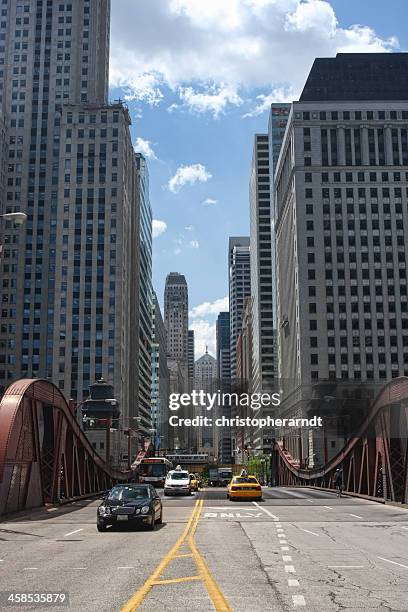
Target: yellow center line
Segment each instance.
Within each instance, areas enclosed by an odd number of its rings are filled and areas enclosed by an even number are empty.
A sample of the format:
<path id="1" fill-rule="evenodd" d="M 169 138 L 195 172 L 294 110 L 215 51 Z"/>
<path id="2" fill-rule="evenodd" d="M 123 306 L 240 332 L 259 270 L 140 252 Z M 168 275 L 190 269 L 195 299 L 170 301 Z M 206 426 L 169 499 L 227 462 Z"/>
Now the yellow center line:
<path id="1" fill-rule="evenodd" d="M 198 550 L 195 541 L 195 535 L 204 502 L 203 498 L 196 501 L 196 502 L 182 535 L 176 543 L 164 557 L 151 575 L 142 586 L 128 601 L 122 608 L 120 612 L 133 612 L 138 609 L 152 588 L 157 585 L 161 585 L 174 584 L 196 580 L 201 580 L 205 585 L 216 612 L 233 612 L 223 595 L 215 579 L 212 575 L 205 561 Z M 160 577 L 170 563 L 176 558 L 181 558 L 184 557 L 193 557 L 200 575 L 193 576 L 186 576 L 177 578 L 160 580 Z M 186 538 L 192 554 L 177 554 L 178 550 L 182 547 Z"/>
<path id="2" fill-rule="evenodd" d="M 202 579 L 201 575 L 197 575 L 195 576 L 190 576 L 171 579 L 160 580 L 153 583 L 154 585 L 158 585 L 171 584 L 190 581 L 198 580 L 202 580 Z"/>
<path id="3" fill-rule="evenodd" d="M 154 584 L 160 577 L 172 559 L 184 542 L 188 534 L 199 504 L 199 500 L 197 500 L 182 535 L 176 543 L 164 557 L 151 575 L 142 586 L 128 601 L 122 608 L 120 612 L 132 612 L 137 609 L 146 597 Z"/>

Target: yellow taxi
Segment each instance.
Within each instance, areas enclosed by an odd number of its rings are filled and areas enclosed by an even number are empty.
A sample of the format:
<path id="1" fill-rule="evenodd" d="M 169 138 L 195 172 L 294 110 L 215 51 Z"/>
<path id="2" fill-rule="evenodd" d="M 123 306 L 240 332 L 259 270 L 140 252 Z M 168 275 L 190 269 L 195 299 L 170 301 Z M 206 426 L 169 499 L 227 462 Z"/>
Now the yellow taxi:
<path id="1" fill-rule="evenodd" d="M 231 500 L 231 501 L 239 499 L 255 499 L 262 500 L 262 488 L 256 477 L 252 475 L 248 475 L 244 469 L 239 476 L 234 476 L 228 486 L 227 491 L 227 499 Z"/>
<path id="2" fill-rule="evenodd" d="M 191 473 L 189 474 L 190 482 L 190 490 L 193 492 L 197 492 L 199 487 L 199 483 L 197 478 L 195 474 Z"/>

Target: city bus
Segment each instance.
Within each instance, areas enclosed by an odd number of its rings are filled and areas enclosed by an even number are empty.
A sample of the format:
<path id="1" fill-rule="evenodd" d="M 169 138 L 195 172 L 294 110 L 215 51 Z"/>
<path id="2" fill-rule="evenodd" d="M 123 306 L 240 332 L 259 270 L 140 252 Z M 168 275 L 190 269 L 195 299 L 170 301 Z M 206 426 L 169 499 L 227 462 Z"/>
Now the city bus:
<path id="1" fill-rule="evenodd" d="M 151 457 L 142 459 L 139 468 L 139 481 L 142 483 L 149 483 L 156 487 L 163 487 L 164 485 L 165 479 L 168 473 L 173 467 L 172 463 L 167 459 L 163 457 Z"/>

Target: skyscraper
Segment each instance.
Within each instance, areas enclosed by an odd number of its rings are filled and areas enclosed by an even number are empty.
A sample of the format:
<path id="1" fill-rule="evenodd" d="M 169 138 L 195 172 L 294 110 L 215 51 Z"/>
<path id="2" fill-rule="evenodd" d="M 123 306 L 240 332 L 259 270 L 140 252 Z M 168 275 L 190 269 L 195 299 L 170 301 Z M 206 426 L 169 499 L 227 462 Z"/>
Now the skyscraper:
<path id="1" fill-rule="evenodd" d="M 195 354 L 194 330 L 188 330 L 188 373 L 189 387 L 192 388 L 194 381 L 195 356 Z"/>
<path id="2" fill-rule="evenodd" d="M 188 288 L 185 276 L 176 272 L 172 272 L 167 275 L 165 288 L 164 301 L 164 308 L 165 322 L 167 337 L 167 344 L 168 356 L 175 359 L 182 360 L 187 363 L 188 351 Z"/>
<path id="3" fill-rule="evenodd" d="M 165 449 L 169 449 L 168 428 L 168 420 L 169 416 L 168 412 L 169 392 L 169 372 L 167 366 L 167 360 L 166 356 L 167 352 L 165 327 L 156 294 L 154 292 L 153 297 L 153 327 L 152 350 L 152 382 L 151 419 L 153 427 L 155 431 L 153 434 L 156 450 L 160 448 Z"/>
<path id="4" fill-rule="evenodd" d="M 166 280 L 164 298 L 164 318 L 166 331 L 167 345 L 168 366 L 170 373 L 170 393 L 182 393 L 188 391 L 188 289 L 184 275 L 176 272 L 172 272 L 167 275 Z M 174 448 L 187 449 L 191 441 L 191 428 L 178 427 L 174 428 L 169 427 L 169 439 L 173 441 Z M 179 410 L 180 416 L 187 415 L 187 407 Z"/>
<path id="5" fill-rule="evenodd" d="M 138 415 L 139 287 L 139 210 L 137 166 L 130 136 L 130 118 L 127 108 L 121 103 L 109 105 L 107 100 L 109 44 L 110 4 L 109 0 L 78 0 L 72 3 L 63 3 L 28 0 L 24 3 L 8 2 L 2 9 L 0 53 L 0 101 L 6 121 L 8 151 L 6 209 L 11 211 L 22 208 L 27 214 L 26 228 L 20 231 L 20 240 L 12 226 L 8 227 L 0 243 L 13 244 L 13 248 L 7 248 L 2 267 L 2 305 L 7 304 L 0 329 L 0 342 L 5 345 L 4 364 L 0 364 L 0 382 L 3 386 L 20 377 L 51 377 L 66 395 L 79 401 L 88 394 L 89 384 L 102 376 L 112 385 L 121 410 L 122 426 Z M 112 442 L 116 461 L 121 462 L 127 446 L 118 433 Z M 90 431 L 90 437 L 98 450 L 102 450 L 104 437 Z"/>
<path id="6" fill-rule="evenodd" d="M 273 329 L 272 304 L 272 257 L 271 224 L 270 179 L 268 134 L 255 134 L 250 181 L 250 262 L 251 277 L 253 350 L 252 367 L 252 389 L 257 392 L 271 388 L 274 380 Z"/>
<path id="7" fill-rule="evenodd" d="M 220 312 L 217 319 L 216 326 L 216 352 L 217 370 L 218 388 L 223 392 L 229 392 L 231 388 L 230 361 L 230 317 L 229 312 Z M 220 427 L 218 430 L 218 456 L 221 463 L 232 463 L 232 442 L 231 429 L 226 427 Z M 229 417 L 231 413 L 230 406 L 226 406 L 219 409 L 219 415 Z"/>
<path id="8" fill-rule="evenodd" d="M 217 362 L 215 358 L 209 354 L 207 347 L 206 353 L 195 362 L 195 381 L 194 388 L 199 391 L 203 390 L 207 393 L 216 393 L 218 389 L 217 368 Z M 213 419 L 213 424 L 209 426 L 201 426 L 196 428 L 197 444 L 198 452 L 207 452 L 211 457 L 218 458 L 218 429 L 215 425 L 215 409 L 211 413 L 204 407 L 199 407 L 194 415 L 198 414 L 209 417 Z"/>
<path id="9" fill-rule="evenodd" d="M 243 310 L 245 297 L 249 296 L 251 292 L 250 271 L 250 241 L 249 237 L 230 237 L 229 241 L 228 258 L 229 282 L 230 327 L 230 367 L 232 380 L 236 377 L 236 344 L 241 327 Z"/>
<path id="10" fill-rule="evenodd" d="M 10 282 L 2 291 L 2 304 L 9 307 L 2 317 L 8 331 L 1 334 L 6 347 L 4 367 L 0 371 L 0 384 L 4 386 L 20 376 L 36 376 L 53 377 L 53 339 L 55 326 L 59 324 L 54 310 L 60 301 L 60 283 L 56 280 L 58 235 L 62 229 L 58 217 L 61 207 L 66 206 L 71 179 L 75 173 L 70 153 L 76 153 L 73 142 L 62 127 L 67 116 L 85 108 L 98 108 L 107 103 L 109 42 L 109 19 L 110 3 L 85 0 L 67 4 L 28 1 L 23 3 L 9 2 L 2 6 L 0 56 L 0 107 L 6 120 L 6 136 L 8 147 L 6 210 L 24 209 L 28 217 L 25 231 L 8 227 L 1 242 L 16 245 L 6 249 L 2 274 Z M 89 137 L 87 126 L 80 126 L 84 137 Z M 118 119 L 125 127 L 127 119 Z M 74 139 L 78 135 L 70 126 Z M 127 128 L 121 130 L 122 139 Z M 95 189 L 95 183 L 86 186 Z"/>
<path id="11" fill-rule="evenodd" d="M 371 385 L 408 373 L 408 317 L 406 231 L 408 226 L 407 207 L 408 161 L 408 54 L 339 54 L 334 58 L 316 59 L 299 101 L 293 104 L 276 174 L 275 195 L 277 212 L 276 233 L 280 377 L 285 382 L 286 408 L 304 410 L 313 386 L 324 381 Z M 304 440 L 303 450 L 294 445 L 291 452 L 305 456 L 309 453 Z M 337 452 L 338 440 L 328 440 L 332 452 Z"/>
<path id="12" fill-rule="evenodd" d="M 136 164 L 137 192 L 139 216 L 139 234 L 137 238 L 139 242 L 139 299 L 138 316 L 139 326 L 138 395 L 139 416 L 143 417 L 140 423 L 140 430 L 146 434 L 151 426 L 151 390 L 152 382 L 151 357 L 153 300 L 152 277 L 152 211 L 149 198 L 149 178 L 146 160 L 140 153 L 135 153 Z"/>

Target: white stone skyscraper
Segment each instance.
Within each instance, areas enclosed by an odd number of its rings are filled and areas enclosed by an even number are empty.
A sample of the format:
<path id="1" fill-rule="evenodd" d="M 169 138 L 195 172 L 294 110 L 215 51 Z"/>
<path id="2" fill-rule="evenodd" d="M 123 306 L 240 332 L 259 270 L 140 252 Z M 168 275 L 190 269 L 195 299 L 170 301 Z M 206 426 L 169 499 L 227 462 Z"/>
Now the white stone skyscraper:
<path id="1" fill-rule="evenodd" d="M 408 54 L 339 54 L 334 58 L 316 59 L 299 101 L 293 103 L 275 177 L 276 232 L 279 371 L 285 394 L 284 409 L 306 411 L 313 388 L 326 383 L 369 387 L 400 375 L 408 375 L 408 316 L 406 236 L 408 225 Z M 310 456 L 310 442 L 304 441 L 303 449 L 293 448 L 292 452 Z M 332 452 L 337 452 L 334 439 L 327 441 Z M 330 386 L 325 386 L 326 397 L 334 394 Z"/>

